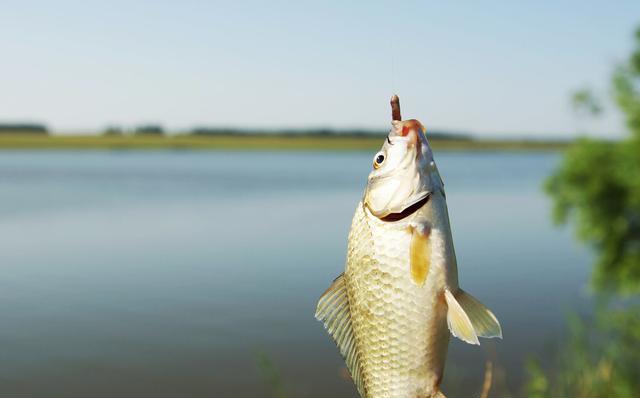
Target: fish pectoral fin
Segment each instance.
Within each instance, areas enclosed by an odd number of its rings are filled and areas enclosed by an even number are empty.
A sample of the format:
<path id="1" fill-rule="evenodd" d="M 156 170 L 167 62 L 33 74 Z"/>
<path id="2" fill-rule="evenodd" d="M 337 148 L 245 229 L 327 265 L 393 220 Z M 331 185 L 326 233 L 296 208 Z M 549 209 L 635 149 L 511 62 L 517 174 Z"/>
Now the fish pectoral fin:
<path id="1" fill-rule="evenodd" d="M 502 338 L 502 332 L 500 324 L 495 315 L 484 305 L 471 295 L 461 289 L 459 289 L 455 296 L 460 305 L 469 318 L 472 324 L 477 336 L 487 338 L 493 338 L 495 337 Z"/>
<path id="2" fill-rule="evenodd" d="M 446 302 L 448 307 L 447 314 L 447 321 L 450 332 L 451 331 L 452 335 L 470 344 L 479 345 L 478 337 L 469 317 L 449 289 L 445 289 L 444 293 Z"/>
<path id="3" fill-rule="evenodd" d="M 426 226 L 412 226 L 412 236 L 410 246 L 410 271 L 412 279 L 418 286 L 422 286 L 426 279 L 429 271 L 431 259 L 430 229 Z"/>
<path id="4" fill-rule="evenodd" d="M 348 369 L 355 384 L 361 396 L 366 396 L 364 389 L 362 373 L 362 369 L 359 362 L 359 356 L 355 336 L 353 332 L 349 302 L 345 281 L 344 273 L 335 279 L 333 283 L 320 298 L 316 309 L 315 318 L 322 322 L 325 328 L 338 347 L 341 355 L 345 360 Z"/>

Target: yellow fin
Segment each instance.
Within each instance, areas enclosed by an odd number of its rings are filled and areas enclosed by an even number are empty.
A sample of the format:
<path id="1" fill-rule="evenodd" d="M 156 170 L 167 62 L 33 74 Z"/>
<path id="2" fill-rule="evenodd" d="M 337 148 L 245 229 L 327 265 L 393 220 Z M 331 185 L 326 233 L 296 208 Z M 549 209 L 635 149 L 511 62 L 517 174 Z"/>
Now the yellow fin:
<path id="1" fill-rule="evenodd" d="M 341 274 L 320 298 L 316 309 L 315 318 L 323 322 L 325 328 L 338 347 L 341 355 L 345 360 L 347 367 L 356 386 L 361 396 L 366 397 L 364 386 L 361 367 L 359 363 L 359 354 L 354 333 L 352 327 L 350 310 L 347 291 L 344 279 L 344 274 Z"/>
<path id="2" fill-rule="evenodd" d="M 434 396 L 434 398 L 446 398 L 446 397 L 439 389 Z"/>
<path id="3" fill-rule="evenodd" d="M 470 344 L 479 345 L 478 337 L 469 318 L 452 293 L 447 289 L 445 289 L 445 297 L 448 307 L 447 318 L 448 326 L 453 336 L 457 337 L 462 340 Z"/>
<path id="4" fill-rule="evenodd" d="M 491 338 L 495 337 L 502 338 L 502 332 L 500 324 L 495 315 L 484 305 L 468 293 L 460 289 L 459 289 L 455 296 L 460 305 L 469 318 L 478 337 Z"/>
<path id="5" fill-rule="evenodd" d="M 431 252 L 431 246 L 429 236 L 429 229 L 424 229 L 421 231 L 417 228 L 412 228 L 412 237 L 410 247 L 410 270 L 413 281 L 419 286 L 423 285 L 427 277 L 430 266 Z"/>

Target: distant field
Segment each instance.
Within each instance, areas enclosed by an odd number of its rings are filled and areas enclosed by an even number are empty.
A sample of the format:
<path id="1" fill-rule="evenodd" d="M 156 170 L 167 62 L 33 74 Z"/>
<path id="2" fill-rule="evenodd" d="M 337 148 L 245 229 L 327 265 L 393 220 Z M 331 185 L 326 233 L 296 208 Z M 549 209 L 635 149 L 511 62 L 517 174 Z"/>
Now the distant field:
<path id="1" fill-rule="evenodd" d="M 289 136 L 275 135 L 255 136 L 230 135 L 198 136 L 181 135 L 175 136 L 80 136 L 13 134 L 0 134 L 0 149 L 151 149 L 220 150 L 376 150 L 382 145 L 383 137 L 304 136 L 300 135 Z M 455 140 L 440 139 L 430 141 L 434 149 L 455 150 L 559 150 L 566 147 L 568 143 L 547 141 L 476 140 Z"/>

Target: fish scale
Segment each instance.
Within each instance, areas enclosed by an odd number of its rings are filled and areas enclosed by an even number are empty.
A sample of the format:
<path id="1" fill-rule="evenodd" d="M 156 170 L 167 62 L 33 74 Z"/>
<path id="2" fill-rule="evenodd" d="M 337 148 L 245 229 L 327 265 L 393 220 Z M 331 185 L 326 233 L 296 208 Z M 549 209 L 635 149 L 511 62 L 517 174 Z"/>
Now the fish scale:
<path id="1" fill-rule="evenodd" d="M 412 280 L 408 271 L 410 234 L 407 223 L 383 223 L 366 217 L 364 207 L 360 202 L 354 216 L 350 235 L 345 277 L 354 331 L 360 356 L 364 389 L 369 397 L 430 397 L 433 393 L 430 388 L 436 384 L 440 376 L 431 374 L 433 353 L 430 349 L 430 323 L 439 321 L 441 329 L 444 325 L 446 335 L 446 322 L 442 316 L 431 317 L 429 311 L 424 311 L 434 299 L 427 286 L 418 287 Z"/>

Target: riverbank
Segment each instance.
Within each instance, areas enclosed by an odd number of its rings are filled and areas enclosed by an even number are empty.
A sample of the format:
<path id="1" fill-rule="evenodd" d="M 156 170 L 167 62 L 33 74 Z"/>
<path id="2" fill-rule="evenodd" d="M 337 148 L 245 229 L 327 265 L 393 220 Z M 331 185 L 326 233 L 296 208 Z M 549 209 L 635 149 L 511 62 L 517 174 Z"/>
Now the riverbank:
<path id="1" fill-rule="evenodd" d="M 264 135 L 218 135 L 206 136 L 186 135 L 164 136 L 145 135 L 127 136 L 50 135 L 0 134 L 0 149 L 123 149 L 153 150 L 158 149 L 177 150 L 181 149 L 190 150 L 290 150 L 376 150 L 381 146 L 383 137 L 367 136 L 360 137 L 344 136 Z M 511 150 L 523 150 L 550 151 L 561 150 L 567 147 L 569 142 L 528 140 L 486 140 L 464 139 L 432 139 L 431 144 L 435 150 L 470 150 L 474 151 Z"/>

